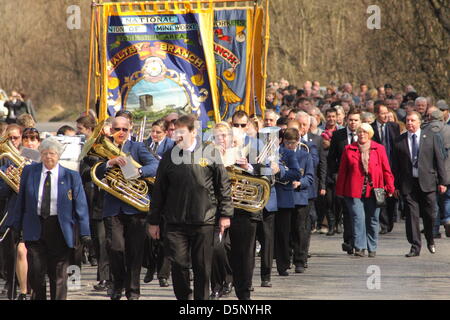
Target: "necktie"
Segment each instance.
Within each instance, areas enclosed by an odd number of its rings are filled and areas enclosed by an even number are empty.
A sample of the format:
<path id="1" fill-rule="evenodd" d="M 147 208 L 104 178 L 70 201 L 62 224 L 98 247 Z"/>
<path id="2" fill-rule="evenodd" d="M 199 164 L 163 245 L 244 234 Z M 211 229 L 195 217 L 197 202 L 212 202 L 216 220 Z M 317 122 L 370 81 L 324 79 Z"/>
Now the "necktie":
<path id="1" fill-rule="evenodd" d="M 47 171 L 47 176 L 44 182 L 44 186 L 42 195 L 41 208 L 41 216 L 43 219 L 47 219 L 50 215 L 50 210 L 51 190 L 51 171 Z"/>
<path id="2" fill-rule="evenodd" d="M 157 142 L 155 142 L 153 146 L 153 150 L 152 148 L 153 152 L 157 153 L 156 152 L 158 148 L 159 143 Z"/>
<path id="3" fill-rule="evenodd" d="M 385 124 L 382 124 L 380 128 L 381 133 L 380 136 L 381 142 L 384 146 L 385 144 L 385 136 L 384 132 Z"/>
<path id="4" fill-rule="evenodd" d="M 418 168 L 418 151 L 419 153 L 417 141 L 417 136 L 418 135 L 414 134 L 412 136 L 412 160 L 413 166 L 414 168 Z"/>
<path id="5" fill-rule="evenodd" d="M 354 142 L 355 142 L 354 139 L 354 134 L 352 131 L 350 134 L 351 141 L 350 139 L 350 144 Z"/>

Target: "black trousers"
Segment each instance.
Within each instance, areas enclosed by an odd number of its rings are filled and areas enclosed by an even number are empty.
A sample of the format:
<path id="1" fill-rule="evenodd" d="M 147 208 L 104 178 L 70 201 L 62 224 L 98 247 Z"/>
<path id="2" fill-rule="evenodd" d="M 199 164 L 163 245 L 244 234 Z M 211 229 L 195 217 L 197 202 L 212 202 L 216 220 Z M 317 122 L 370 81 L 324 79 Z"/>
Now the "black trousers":
<path id="1" fill-rule="evenodd" d="M 72 250 L 67 245 L 60 227 L 57 215 L 45 219 L 41 219 L 41 226 L 42 230 L 41 237 L 38 241 L 28 241 L 25 243 L 27 248 L 27 256 L 29 267 L 28 271 L 32 292 L 31 300 L 46 300 L 46 283 L 45 276 L 47 273 L 50 284 L 50 296 L 51 300 L 66 300 L 67 296 L 67 281 L 68 279 L 67 268 L 69 264 L 70 255 Z"/>
<path id="2" fill-rule="evenodd" d="M 111 280 L 110 274 L 110 270 L 109 257 L 106 246 L 106 233 L 105 224 L 103 220 L 92 219 L 91 222 L 92 237 L 94 250 L 98 261 L 97 272 L 97 281 L 107 281 Z"/>
<path id="3" fill-rule="evenodd" d="M 309 204 L 305 206 L 297 206 L 292 210 L 291 219 L 291 245 L 293 249 L 293 261 L 295 266 L 303 266 L 307 263 L 309 246 L 311 234 L 310 229 L 310 216 L 309 214 L 310 206 Z"/>
<path id="4" fill-rule="evenodd" d="M 227 229 L 224 234 L 220 242 L 219 237 L 219 230 L 216 229 L 216 232 L 214 232 L 214 245 L 212 263 L 211 283 L 211 287 L 212 291 L 219 292 L 221 291 L 225 283 L 232 283 L 232 270 L 229 259 L 230 253 L 230 241 L 229 230 Z"/>
<path id="5" fill-rule="evenodd" d="M 353 247 L 354 245 L 354 240 L 352 223 L 352 219 L 349 211 L 345 203 L 345 202 L 344 198 L 337 198 L 337 200 L 340 204 L 341 210 L 342 210 L 343 222 L 343 228 L 344 226 L 343 235 L 343 239 L 344 243 L 348 244 Z"/>
<path id="6" fill-rule="evenodd" d="M 271 272 L 273 263 L 274 251 L 274 230 L 275 212 L 269 212 L 265 209 L 263 209 L 263 219 L 257 225 L 256 238 L 261 245 L 261 281 L 270 281 L 271 277 Z"/>
<path id="7" fill-rule="evenodd" d="M 120 291 L 125 287 L 125 293 L 127 298 L 135 298 L 140 296 L 140 275 L 144 250 L 145 232 L 145 214 L 126 215 L 121 213 L 115 216 L 106 218 L 109 222 L 110 228 L 106 229 L 107 246 L 109 247 L 110 266 L 113 277 L 114 291 Z"/>
<path id="8" fill-rule="evenodd" d="M 326 215 L 328 223 L 329 230 L 333 230 L 338 224 L 342 223 L 343 213 L 343 204 L 345 208 L 345 205 L 341 201 L 335 194 L 335 184 L 331 185 L 327 185 L 324 205 L 324 210 L 326 211 Z"/>
<path id="9" fill-rule="evenodd" d="M 142 267 L 149 269 L 153 275 L 156 271 L 158 279 L 168 279 L 170 275 L 171 264 L 165 252 L 164 245 L 164 237 L 162 229 L 160 235 L 161 233 L 162 238 L 157 240 L 150 238 L 152 237 L 146 236 L 144 247 L 144 257 Z"/>
<path id="10" fill-rule="evenodd" d="M 17 291 L 18 283 L 15 270 L 15 267 L 17 255 L 17 249 L 16 244 L 18 240 L 19 235 L 11 230 L 10 230 L 1 244 L 4 257 L 5 269 L 5 276 L 7 291 L 7 296 L 9 300 L 14 300 L 17 295 Z M 14 287 L 12 286 L 14 282 Z"/>
<path id="11" fill-rule="evenodd" d="M 275 241 L 274 241 L 276 256 L 276 261 L 277 269 L 279 273 L 286 271 L 290 265 L 290 245 L 291 223 L 292 218 L 291 217 L 294 209 L 290 208 L 279 208 L 279 210 L 275 217 Z"/>
<path id="12" fill-rule="evenodd" d="M 406 214 L 406 219 L 405 223 L 407 238 L 408 242 L 411 244 L 411 250 L 420 253 L 421 247 L 420 217 L 422 217 L 424 229 L 424 234 L 428 245 L 434 244 L 433 233 L 433 229 L 435 218 L 434 213 L 436 198 L 436 193 L 432 192 L 426 193 L 421 190 L 418 179 L 413 179 L 412 193 L 404 195 L 404 202 Z"/>
<path id="13" fill-rule="evenodd" d="M 193 294 L 194 300 L 208 300 L 210 291 L 209 287 L 211 272 L 213 249 L 213 243 L 214 225 L 167 225 L 165 247 L 167 255 L 172 264 L 172 278 L 174 291 L 175 295 L 178 300 L 186 300 L 190 299 L 192 292 L 189 279 L 189 266 L 191 261 L 194 277 L 194 287 Z"/>
<path id="14" fill-rule="evenodd" d="M 390 197 L 392 198 L 387 198 L 386 201 L 387 206 L 383 208 L 380 209 L 380 225 L 381 229 L 390 232 L 393 230 L 395 218 L 397 217 L 398 205 L 398 201 L 396 198 Z"/>
<path id="15" fill-rule="evenodd" d="M 237 298 L 240 300 L 250 300 L 250 289 L 252 285 L 252 281 L 255 262 L 255 243 L 257 226 L 258 222 L 250 217 L 250 214 L 243 210 L 235 209 L 230 228 L 230 238 L 231 248 L 230 257 L 231 267 L 233 271 L 233 281 Z"/>

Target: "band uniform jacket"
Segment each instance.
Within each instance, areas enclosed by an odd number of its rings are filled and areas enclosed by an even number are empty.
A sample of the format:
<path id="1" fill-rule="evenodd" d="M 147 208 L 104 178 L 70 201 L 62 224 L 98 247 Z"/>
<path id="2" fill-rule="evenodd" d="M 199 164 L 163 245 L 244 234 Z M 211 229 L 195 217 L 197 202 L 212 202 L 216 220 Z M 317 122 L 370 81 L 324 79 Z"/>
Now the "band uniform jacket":
<path id="1" fill-rule="evenodd" d="M 301 176 L 301 172 L 296 156 L 295 152 L 287 149 L 283 147 L 280 147 L 280 155 L 281 165 L 284 166 L 285 175 L 278 180 L 277 179 L 275 187 L 276 187 L 277 203 L 278 208 L 295 208 L 294 197 L 294 190 L 291 182 L 300 180 Z"/>
<path id="2" fill-rule="evenodd" d="M 58 220 L 66 243 L 69 248 L 74 248 L 74 229 L 75 224 L 79 226 L 80 236 L 90 236 L 88 208 L 85 193 L 79 173 L 59 165 L 57 208 Z M 40 218 L 37 211 L 38 203 L 39 187 L 43 163 L 36 163 L 24 167 L 20 181 L 20 186 L 27 186 L 20 188 L 13 214 L 14 216 L 11 226 L 18 232 L 23 231 L 23 237 L 25 241 L 36 241 L 40 239 L 41 235 L 41 225 Z"/>
<path id="3" fill-rule="evenodd" d="M 155 177 L 159 162 L 148 150 L 143 143 L 127 140 L 124 145 L 122 151 L 127 154 L 130 154 L 135 161 L 142 165 L 141 169 L 142 171 L 142 178 L 151 177 Z M 103 217 L 108 217 L 117 215 L 121 213 L 130 215 L 142 213 L 142 212 L 132 206 L 127 204 L 121 200 L 106 192 L 105 191 L 103 211 Z M 102 179 L 106 172 L 106 162 L 99 166 L 96 173 L 98 178 Z"/>
<path id="4" fill-rule="evenodd" d="M 166 224 L 179 225 L 215 225 L 220 217 L 233 217 L 233 211 L 230 182 L 228 174 L 220 159 L 220 153 L 212 144 L 197 142 L 194 152 L 183 150 L 176 145 L 164 154 L 157 171 L 150 211 L 147 220 L 151 225 L 160 225 L 163 217 Z M 173 162 L 176 157 L 178 163 Z"/>

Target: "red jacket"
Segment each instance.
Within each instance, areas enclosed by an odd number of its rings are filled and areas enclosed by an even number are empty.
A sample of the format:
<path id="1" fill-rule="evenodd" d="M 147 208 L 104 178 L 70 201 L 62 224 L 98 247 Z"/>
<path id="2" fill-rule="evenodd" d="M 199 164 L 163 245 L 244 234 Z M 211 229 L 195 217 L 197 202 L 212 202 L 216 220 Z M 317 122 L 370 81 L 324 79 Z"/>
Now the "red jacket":
<path id="1" fill-rule="evenodd" d="M 354 198 L 361 198 L 364 180 L 364 172 L 361 160 L 361 155 L 356 141 L 355 143 L 346 146 L 343 152 L 337 178 L 336 189 L 336 193 L 338 196 L 342 196 Z M 388 193 L 393 194 L 395 190 L 393 173 L 392 174 L 384 146 L 373 141 L 371 141 L 369 165 L 369 172 L 374 188 L 384 188 Z M 372 189 L 369 184 L 367 188 L 365 197 L 370 197 Z"/>

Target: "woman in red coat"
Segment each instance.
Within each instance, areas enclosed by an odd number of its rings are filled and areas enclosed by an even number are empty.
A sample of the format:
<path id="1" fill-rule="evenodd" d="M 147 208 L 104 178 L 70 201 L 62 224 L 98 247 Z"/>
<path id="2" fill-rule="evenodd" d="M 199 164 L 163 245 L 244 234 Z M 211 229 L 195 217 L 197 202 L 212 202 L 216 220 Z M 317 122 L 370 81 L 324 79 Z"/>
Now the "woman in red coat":
<path id="1" fill-rule="evenodd" d="M 345 202 L 351 216 L 354 238 L 355 256 L 363 257 L 367 248 L 369 252 L 369 257 L 375 257 L 377 245 L 379 228 L 379 217 L 380 209 L 376 207 L 376 201 L 372 189 L 375 188 L 384 188 L 390 197 L 395 191 L 394 180 L 384 146 L 371 140 L 374 134 L 372 127 L 364 122 L 357 131 L 358 141 L 350 145 L 347 145 L 343 153 L 337 179 L 336 188 L 336 195 L 345 198 Z"/>

